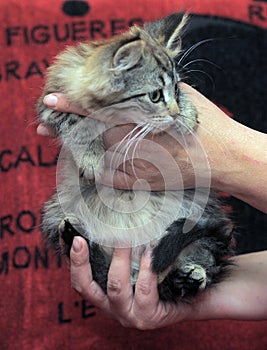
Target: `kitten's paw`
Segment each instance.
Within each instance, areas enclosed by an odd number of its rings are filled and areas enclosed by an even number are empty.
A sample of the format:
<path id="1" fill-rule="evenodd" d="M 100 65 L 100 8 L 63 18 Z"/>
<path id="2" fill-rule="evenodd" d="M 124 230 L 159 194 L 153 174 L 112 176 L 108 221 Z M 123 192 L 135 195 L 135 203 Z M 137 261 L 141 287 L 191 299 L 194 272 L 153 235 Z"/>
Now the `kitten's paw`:
<path id="1" fill-rule="evenodd" d="M 177 271 L 177 275 L 175 279 L 175 283 L 179 288 L 181 292 L 181 297 L 185 297 L 189 295 L 195 295 L 199 292 L 205 289 L 207 282 L 207 277 L 205 269 L 200 265 L 192 263 L 186 263 Z"/>
<path id="2" fill-rule="evenodd" d="M 81 235 L 77 230 L 75 227 L 79 227 L 80 223 L 76 217 L 65 217 L 60 223 L 58 227 L 58 230 L 60 238 L 62 238 L 63 242 L 61 242 L 61 248 L 63 252 L 68 254 L 68 256 L 72 245 L 73 239 L 76 236 L 81 236 Z"/>
<path id="3" fill-rule="evenodd" d="M 183 271 L 187 276 L 188 281 L 189 281 L 198 285 L 198 289 L 201 290 L 205 289 L 207 281 L 206 271 L 205 270 L 201 265 L 190 263 L 183 265 Z"/>
<path id="4" fill-rule="evenodd" d="M 68 120 L 68 115 L 69 114 L 47 108 L 45 105 L 41 105 L 39 109 L 39 118 L 41 122 L 55 128 L 58 131 L 62 130 L 69 127 Z"/>
<path id="5" fill-rule="evenodd" d="M 79 220 L 74 216 L 67 216 L 61 221 L 58 227 L 59 233 L 61 233 L 61 234 L 67 231 L 72 231 L 72 230 L 76 231 L 74 227 L 72 226 L 76 226 L 79 225 Z"/>
<path id="6" fill-rule="evenodd" d="M 39 119 L 44 123 L 46 123 L 50 121 L 51 118 L 52 120 L 53 110 L 50 109 L 45 107 L 46 106 L 42 105 L 41 106 L 39 109 Z"/>

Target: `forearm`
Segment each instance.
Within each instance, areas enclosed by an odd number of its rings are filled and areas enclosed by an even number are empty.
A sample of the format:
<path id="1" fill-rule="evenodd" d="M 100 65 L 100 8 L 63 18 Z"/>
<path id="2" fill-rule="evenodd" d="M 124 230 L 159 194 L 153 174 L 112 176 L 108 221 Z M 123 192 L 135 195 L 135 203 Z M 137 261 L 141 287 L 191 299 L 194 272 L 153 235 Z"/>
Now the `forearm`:
<path id="1" fill-rule="evenodd" d="M 225 115 L 221 110 L 203 96 L 185 84 L 185 88 L 193 102 L 197 106 L 199 115 L 199 126 L 197 130 L 197 136 L 200 140 L 206 152 L 211 169 L 211 186 L 219 190 L 224 191 L 248 203 L 266 213 L 267 210 L 267 135 L 246 127 Z"/>
<path id="2" fill-rule="evenodd" d="M 267 213 L 267 136 L 251 129 L 246 128 L 242 125 L 231 120 L 228 127 L 228 133 L 223 140 L 226 143 L 221 145 L 225 148 L 221 151 L 223 159 L 216 158 L 216 164 L 219 164 L 218 168 L 213 168 L 213 186 L 218 189 L 229 193 L 233 196 L 244 201 L 249 204 L 262 211 Z M 229 131 L 229 126 L 232 129 Z"/>
<path id="3" fill-rule="evenodd" d="M 262 252 L 247 254 L 236 257 L 236 264 L 231 274 L 227 279 L 203 294 L 197 303 L 192 307 L 192 312 L 187 314 L 187 319 L 203 320 L 210 319 L 260 320 L 267 319 L 267 250 Z"/>

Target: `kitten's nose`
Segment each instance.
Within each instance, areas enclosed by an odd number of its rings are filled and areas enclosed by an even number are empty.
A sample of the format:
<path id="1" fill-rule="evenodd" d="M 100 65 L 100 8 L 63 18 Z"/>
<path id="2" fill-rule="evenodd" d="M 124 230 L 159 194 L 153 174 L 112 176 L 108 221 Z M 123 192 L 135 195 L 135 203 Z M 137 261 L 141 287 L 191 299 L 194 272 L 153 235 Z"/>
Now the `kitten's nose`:
<path id="1" fill-rule="evenodd" d="M 169 106 L 168 105 L 170 114 L 173 118 L 177 118 L 179 116 L 180 112 L 179 106 L 178 105 L 176 101 L 174 100 Z"/>

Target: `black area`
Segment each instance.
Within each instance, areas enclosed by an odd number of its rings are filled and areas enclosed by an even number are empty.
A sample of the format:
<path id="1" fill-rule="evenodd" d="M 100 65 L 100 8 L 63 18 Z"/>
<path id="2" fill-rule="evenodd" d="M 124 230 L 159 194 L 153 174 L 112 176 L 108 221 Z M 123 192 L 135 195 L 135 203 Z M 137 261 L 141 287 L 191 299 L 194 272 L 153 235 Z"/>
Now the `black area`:
<path id="1" fill-rule="evenodd" d="M 98 244 L 94 243 L 90 244 L 90 260 L 93 278 L 101 287 L 106 294 L 107 292 L 107 287 L 108 273 L 110 264 L 106 259 Z"/>
<path id="2" fill-rule="evenodd" d="M 266 102 L 267 66 L 266 62 L 267 44 L 267 31 L 258 27 L 225 19 L 204 17 L 200 16 L 193 16 L 183 42 L 183 49 L 187 49 L 203 40 L 212 40 L 204 43 L 191 52 L 187 58 L 180 63 L 184 66 L 195 60 L 206 60 L 202 62 L 198 61 L 187 66 L 182 72 L 184 79 L 218 104 L 227 108 L 230 112 L 234 114 L 235 119 L 250 127 L 263 132 L 267 132 L 267 106 Z M 203 73 L 194 71 L 194 70 L 203 71 Z"/>
<path id="3" fill-rule="evenodd" d="M 65 221 L 65 225 L 64 230 L 61 234 L 61 236 L 66 246 L 66 253 L 69 258 L 70 256 L 70 252 L 72 245 L 74 237 L 77 236 L 83 237 L 85 240 L 86 238 L 81 235 L 72 225 L 66 218 Z"/>
<path id="4" fill-rule="evenodd" d="M 72 245 L 74 237 L 77 236 L 83 237 L 86 241 L 90 250 L 90 260 L 93 278 L 101 287 L 107 293 L 107 279 L 109 267 L 110 264 L 106 261 L 105 257 L 100 248 L 98 244 L 93 243 L 89 243 L 88 239 L 81 235 L 73 226 L 68 219 L 65 219 L 65 224 L 63 232 L 61 232 L 61 236 L 65 244 L 65 254 L 70 258 L 70 252 Z"/>
<path id="5" fill-rule="evenodd" d="M 236 223 L 239 234 L 240 235 L 236 235 L 237 249 L 237 253 L 247 253 L 255 251 L 261 251 L 267 249 L 267 215 L 253 208 L 249 205 L 242 202 L 234 198 L 230 198 L 229 202 L 233 208 L 233 216 Z"/>
<path id="6" fill-rule="evenodd" d="M 231 112 L 236 120 L 249 127 L 265 133 L 267 132 L 267 96 L 266 92 L 267 80 L 267 65 L 266 61 L 267 51 L 267 31 L 259 27 L 227 19 L 193 15 L 184 36 L 183 47 L 186 50 L 202 40 L 209 40 L 192 51 L 180 64 L 186 68 L 180 68 L 184 81 L 194 86 L 201 92 L 220 106 Z M 240 235 L 237 239 L 237 250 L 241 253 L 267 249 L 267 216 L 244 203 L 232 198 L 229 203 L 233 206 L 233 215 L 239 229 Z"/>
<path id="7" fill-rule="evenodd" d="M 87 1 L 84 1 L 76 0 L 74 1 L 65 1 L 62 6 L 62 9 L 65 14 L 72 17 L 80 17 L 84 16 L 89 13 L 90 9 L 90 6 Z"/>
<path id="8" fill-rule="evenodd" d="M 162 273 L 171 266 L 173 269 L 159 285 L 158 288 L 160 299 L 170 301 L 177 301 L 177 298 L 186 301 L 197 294 L 203 279 L 197 279 L 191 275 L 193 268 L 189 271 L 184 271 L 184 266 L 189 262 L 202 267 L 205 271 L 207 278 L 207 287 L 211 284 L 217 283 L 223 279 L 227 271 L 227 267 L 231 265 L 231 260 L 225 258 L 232 255 L 232 234 L 229 230 L 229 221 L 223 217 L 218 216 L 218 208 L 210 206 L 205 216 L 204 214 L 197 223 L 190 222 L 194 226 L 188 233 L 183 230 L 185 219 L 178 220 L 172 223 L 167 229 L 168 233 L 160 241 L 153 251 L 152 271 L 158 274 Z M 183 252 L 184 247 L 191 248 Z"/>
<path id="9" fill-rule="evenodd" d="M 220 265 L 225 257 L 232 255 L 232 249 L 231 245 L 233 232 L 229 232 L 229 221 L 222 217 L 218 216 L 218 209 L 214 208 L 213 210 L 211 206 L 209 208 L 209 214 L 206 216 L 202 216 L 197 223 L 191 222 L 193 228 L 188 232 L 184 232 L 184 226 L 186 219 L 182 219 L 175 221 L 168 227 L 167 232 L 168 232 L 160 241 L 153 251 L 152 270 L 157 274 L 161 273 L 174 263 L 182 250 L 191 244 L 194 244 L 197 240 L 199 245 L 203 244 L 203 249 L 207 249 L 213 256 L 217 264 Z M 207 270 L 210 263 L 204 260 L 200 262 L 196 256 L 194 262 L 200 264 Z M 190 253 L 193 257 L 194 253 L 190 252 Z M 194 257 L 190 260 L 193 261 Z"/>

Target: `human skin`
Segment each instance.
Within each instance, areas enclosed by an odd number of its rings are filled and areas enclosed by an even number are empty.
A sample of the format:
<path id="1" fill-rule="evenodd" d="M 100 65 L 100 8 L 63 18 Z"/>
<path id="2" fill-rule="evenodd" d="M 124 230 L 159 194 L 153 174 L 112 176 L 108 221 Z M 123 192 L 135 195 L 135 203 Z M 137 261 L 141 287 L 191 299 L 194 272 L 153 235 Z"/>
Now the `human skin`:
<path id="1" fill-rule="evenodd" d="M 236 263 L 230 277 L 216 286 L 205 291 L 191 304 L 177 303 L 165 303 L 159 300 L 157 289 L 157 276 L 150 271 L 151 252 L 147 251 L 142 257 L 138 279 L 134 294 L 129 283 L 130 259 L 130 249 L 115 249 L 108 277 L 108 290 L 106 295 L 92 278 L 87 243 L 80 237 L 75 237 L 70 256 L 70 264 L 72 285 L 85 299 L 89 300 L 107 316 L 117 319 L 122 325 L 142 329 L 150 329 L 157 328 L 185 320 L 228 319 L 267 319 L 267 251 L 237 256 L 235 259 Z M 267 167 L 267 136 L 244 126 L 231 119 L 203 96 L 183 83 L 182 87 L 198 110 L 199 125 L 196 131 L 197 138 L 205 150 L 206 159 L 210 165 L 207 169 L 205 160 L 198 161 L 198 155 L 193 142 L 187 142 L 187 149 L 183 148 L 168 134 L 163 133 L 153 136 L 153 141 L 159 144 L 171 154 L 177 165 L 173 167 L 167 167 L 169 174 L 166 181 L 151 163 L 145 162 L 141 159 L 134 162 L 135 174 L 130 163 L 126 164 L 125 168 L 120 167 L 111 178 L 108 170 L 113 154 L 113 146 L 134 126 L 130 125 L 118 125 L 105 134 L 106 157 L 107 169 L 101 180 L 104 184 L 120 188 L 131 188 L 136 180 L 136 175 L 140 178 L 145 178 L 152 190 L 192 188 L 196 186 L 195 172 L 203 179 L 210 177 L 212 187 L 218 190 L 227 192 L 266 213 L 267 209 L 266 173 Z M 69 104 L 62 94 L 55 94 L 58 98 L 57 106 L 49 106 L 59 110 L 77 112 L 82 115 L 86 113 Z M 38 128 L 40 134 L 52 135 L 54 131 L 45 129 L 42 125 Z M 182 175 L 184 182 L 177 181 L 177 166 Z"/>
<path id="2" fill-rule="evenodd" d="M 137 328 L 142 330 L 159 328 L 182 321 L 195 320 L 222 319 L 249 320 L 260 320 L 267 319 L 267 251 L 237 256 L 235 260 L 236 265 L 232 269 L 231 276 L 212 288 L 206 290 L 195 299 L 191 304 L 164 302 L 159 299 L 157 288 L 157 276 L 151 272 L 151 252 L 147 251 L 142 255 L 140 270 L 134 292 L 130 283 L 130 249 L 115 249 L 108 275 L 107 295 L 92 278 L 91 268 L 89 262 L 89 253 L 86 241 L 80 237 L 75 237 L 70 254 L 70 266 L 72 286 L 84 299 L 89 300 L 106 316 L 118 320 L 123 326 Z"/>

